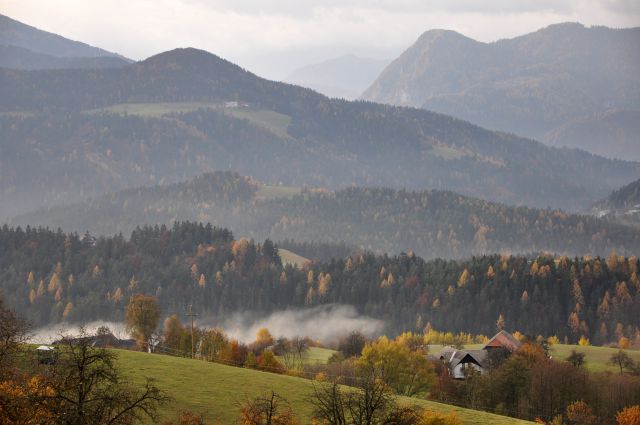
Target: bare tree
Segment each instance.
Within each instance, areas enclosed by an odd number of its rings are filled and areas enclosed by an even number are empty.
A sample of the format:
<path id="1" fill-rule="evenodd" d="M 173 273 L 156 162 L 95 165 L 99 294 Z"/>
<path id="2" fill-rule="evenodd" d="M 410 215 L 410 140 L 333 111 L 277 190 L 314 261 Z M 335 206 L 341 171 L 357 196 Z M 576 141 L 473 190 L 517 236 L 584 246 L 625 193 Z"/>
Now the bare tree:
<path id="1" fill-rule="evenodd" d="M 340 385 L 336 382 L 330 383 L 314 383 L 313 388 L 314 392 L 309 401 L 314 406 L 313 413 L 314 418 L 319 419 L 323 424 L 330 425 L 346 425 L 350 422 L 347 421 L 346 402 L 347 401 L 341 390 Z"/>
<path id="2" fill-rule="evenodd" d="M 20 318 L 10 309 L 5 306 L 2 298 L 0 296 L 0 380 L 14 369 L 12 366 L 15 359 L 15 355 L 19 352 L 20 348 L 27 340 L 29 336 L 29 327 L 26 321 Z"/>
<path id="3" fill-rule="evenodd" d="M 353 424 L 358 425 L 375 425 L 382 424 L 389 411 L 395 407 L 394 397 L 394 393 L 384 382 L 373 375 L 361 377 L 359 387 L 357 391 L 350 392 L 347 397 L 347 408 Z"/>
<path id="4" fill-rule="evenodd" d="M 170 399 L 148 379 L 139 389 L 135 389 L 122 379 L 115 366 L 116 354 L 112 351 L 101 348 L 90 347 L 90 340 L 83 331 L 80 338 L 64 338 L 60 358 L 47 374 L 47 385 L 51 390 L 51 395 L 46 397 L 46 402 L 55 417 L 62 418 L 62 424 L 71 425 L 111 425 L 143 422 L 148 419 L 157 422 L 157 408 Z"/>
<path id="5" fill-rule="evenodd" d="M 344 390 L 338 382 L 314 384 L 314 393 L 309 401 L 314 407 L 314 417 L 330 425 L 375 425 L 392 424 L 386 420 L 393 417 L 392 412 L 398 417 L 408 416 L 398 411 L 394 398 L 394 393 L 383 381 L 372 375 L 358 376 L 357 387 Z"/>
<path id="6" fill-rule="evenodd" d="M 609 364 L 614 366 L 618 366 L 620 370 L 621 375 L 625 369 L 629 370 L 632 372 L 636 371 L 637 367 L 634 361 L 628 354 L 621 350 L 617 352 L 610 357 Z"/>

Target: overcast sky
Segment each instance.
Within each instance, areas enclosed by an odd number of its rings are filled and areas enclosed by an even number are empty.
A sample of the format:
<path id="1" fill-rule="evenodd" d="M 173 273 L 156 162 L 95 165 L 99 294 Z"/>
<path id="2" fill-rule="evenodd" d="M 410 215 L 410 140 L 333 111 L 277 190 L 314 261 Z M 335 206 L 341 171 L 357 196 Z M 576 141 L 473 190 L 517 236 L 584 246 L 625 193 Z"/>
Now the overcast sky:
<path id="1" fill-rule="evenodd" d="M 480 41 L 491 41 L 523 34 L 554 23 L 570 21 L 614 27 L 640 26 L 640 0 L 337 0 L 315 1 L 291 0 L 0 0 L 1 13 L 33 26 L 110 50 L 137 60 L 177 47 L 191 46 L 211 51 L 263 76 L 276 79 L 284 78 L 297 67 L 350 53 L 378 58 L 393 58 L 413 43 L 420 34 L 427 30 L 437 28 L 452 29 Z"/>

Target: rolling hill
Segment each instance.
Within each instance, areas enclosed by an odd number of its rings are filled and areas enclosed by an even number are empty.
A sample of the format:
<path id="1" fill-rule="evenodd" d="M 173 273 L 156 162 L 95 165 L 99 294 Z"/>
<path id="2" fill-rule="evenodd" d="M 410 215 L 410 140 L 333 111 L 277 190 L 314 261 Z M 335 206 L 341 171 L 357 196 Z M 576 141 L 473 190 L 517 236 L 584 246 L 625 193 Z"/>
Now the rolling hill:
<path id="1" fill-rule="evenodd" d="M 170 394 L 174 399 L 163 411 L 164 419 L 174 419 L 178 411 L 189 410 L 203 415 L 206 420 L 224 424 L 235 423 L 238 417 L 240 406 L 246 398 L 261 396 L 273 390 L 288 401 L 301 423 L 310 423 L 312 406 L 306 400 L 313 390 L 311 380 L 219 364 L 161 355 L 118 350 L 118 366 L 123 370 L 123 375 L 135 382 L 143 383 L 145 377 L 155 378 L 156 385 Z M 493 425 L 526 424 L 531 422 L 516 419 L 415 398 L 399 397 L 399 402 L 418 406 L 422 408 L 442 413 L 454 412 L 467 425 Z"/>
<path id="2" fill-rule="evenodd" d="M 214 170 L 233 170 L 260 180 L 292 186 L 321 186 L 335 189 L 353 186 L 382 186 L 412 189 L 446 189 L 481 198 L 513 204 L 582 210 L 614 189 L 640 175 L 640 164 L 606 159 L 576 150 L 549 148 L 543 144 L 503 133 L 495 133 L 450 117 L 418 109 L 329 99 L 308 89 L 262 79 L 208 52 L 191 49 L 178 49 L 117 69 L 24 71 L 0 69 L 0 81 L 4 93 L 0 101 L 0 220 L 42 206 L 82 201 L 88 197 L 132 187 L 181 181 Z"/>
<path id="3" fill-rule="evenodd" d="M 621 254 L 632 254 L 640 250 L 640 231 L 588 216 L 572 215 L 559 210 L 548 210 L 506 206 L 444 191 L 414 191 L 368 188 L 350 188 L 336 191 L 286 188 L 271 186 L 238 174 L 218 172 L 204 175 L 188 181 L 171 185 L 135 188 L 99 197 L 86 202 L 38 210 L 12 220 L 13 225 L 41 225 L 82 233 L 88 230 L 94 234 L 109 235 L 120 233 L 129 235 L 139 223 L 171 225 L 175 220 L 200 221 L 231 228 L 235 234 L 261 240 L 269 238 L 275 241 L 289 239 L 301 242 L 339 242 L 380 253 L 397 253 L 411 251 L 426 258 L 461 258 L 498 252 L 527 253 L 545 251 L 571 255 L 607 255 L 614 249 Z"/>
<path id="4" fill-rule="evenodd" d="M 489 43 L 479 42 L 452 31 L 438 30 L 427 31 L 409 48 L 386 68 L 374 83 L 362 94 L 362 99 L 392 104 L 420 107 L 465 119 L 487 128 L 503 130 L 539 139 L 550 133 L 554 144 L 591 149 L 597 143 L 602 147 L 591 151 L 621 158 L 629 158 L 626 152 L 633 153 L 635 148 L 628 149 L 622 142 L 608 135 L 606 122 L 591 121 L 589 125 L 599 128 L 592 138 L 599 138 L 599 143 L 591 140 L 581 143 L 559 129 L 573 122 L 614 109 L 637 111 L 640 106 L 640 78 L 636 71 L 640 66 L 640 51 L 636 48 L 640 40 L 640 28 L 614 29 L 603 27 L 585 27 L 576 23 L 563 23 L 549 26 L 533 33 Z M 625 121 L 629 125 L 619 130 L 633 135 L 633 122 Z"/>
<path id="5" fill-rule="evenodd" d="M 595 154 L 610 158 L 622 158 L 635 161 L 640 160 L 640 111 L 622 110 L 609 110 L 601 113 L 596 113 L 592 115 L 575 119 L 545 134 L 542 140 L 546 143 L 555 146 L 564 146 L 584 149 Z"/>

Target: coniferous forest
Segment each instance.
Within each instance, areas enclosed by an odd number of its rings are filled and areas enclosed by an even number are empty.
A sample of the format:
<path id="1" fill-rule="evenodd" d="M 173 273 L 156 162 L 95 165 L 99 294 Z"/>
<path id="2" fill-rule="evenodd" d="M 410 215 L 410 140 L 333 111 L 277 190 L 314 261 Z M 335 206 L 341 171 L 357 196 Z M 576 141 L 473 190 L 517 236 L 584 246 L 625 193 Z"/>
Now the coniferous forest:
<path id="1" fill-rule="evenodd" d="M 360 313 L 385 321 L 387 334 L 395 334 L 407 330 L 423 330 L 427 324 L 439 330 L 492 334 L 501 315 L 508 327 L 530 335 L 556 336 L 574 343 L 583 336 L 600 345 L 615 340 L 622 335 L 635 339 L 640 325 L 640 283 L 637 257 L 625 258 L 612 254 L 605 258 L 573 258 L 544 255 L 533 257 L 498 255 L 475 257 L 465 261 L 425 260 L 411 253 L 391 257 L 362 252 L 324 262 L 312 262 L 300 269 L 283 265 L 274 244 L 269 240 L 259 243 L 244 239 L 234 240 L 231 231 L 202 224 L 183 222 L 169 227 L 161 226 L 137 228 L 128 239 L 121 235 L 99 238 L 44 229 L 2 227 L 0 234 L 0 277 L 7 302 L 35 325 L 103 319 L 121 320 L 131 294 L 144 293 L 158 297 L 163 314 L 183 314 L 188 304 L 203 317 L 221 318 L 237 310 L 264 314 L 288 308 L 301 308 L 333 303 L 354 305 Z"/>

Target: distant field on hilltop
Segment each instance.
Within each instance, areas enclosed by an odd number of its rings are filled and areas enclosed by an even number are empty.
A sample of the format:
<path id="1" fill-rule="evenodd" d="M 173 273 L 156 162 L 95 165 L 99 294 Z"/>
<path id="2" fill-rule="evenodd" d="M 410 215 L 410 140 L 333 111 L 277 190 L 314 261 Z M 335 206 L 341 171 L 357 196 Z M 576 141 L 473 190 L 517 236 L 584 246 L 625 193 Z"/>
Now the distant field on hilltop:
<path id="1" fill-rule="evenodd" d="M 174 400 L 162 410 L 162 419 L 175 418 L 182 410 L 190 410 L 203 415 L 208 422 L 226 424 L 234 424 L 237 420 L 240 406 L 244 400 L 261 395 L 272 390 L 288 400 L 299 421 L 303 424 L 310 423 L 312 406 L 305 400 L 312 390 L 312 381 L 300 378 L 235 367 L 183 358 L 129 351 L 117 350 L 118 364 L 124 375 L 134 382 L 142 382 L 144 377 L 154 378 L 158 387 L 168 392 Z M 530 423 L 525 421 L 418 399 L 403 397 L 399 399 L 404 403 L 414 404 L 430 410 L 446 413 L 454 410 L 465 425 L 501 425 Z"/>

